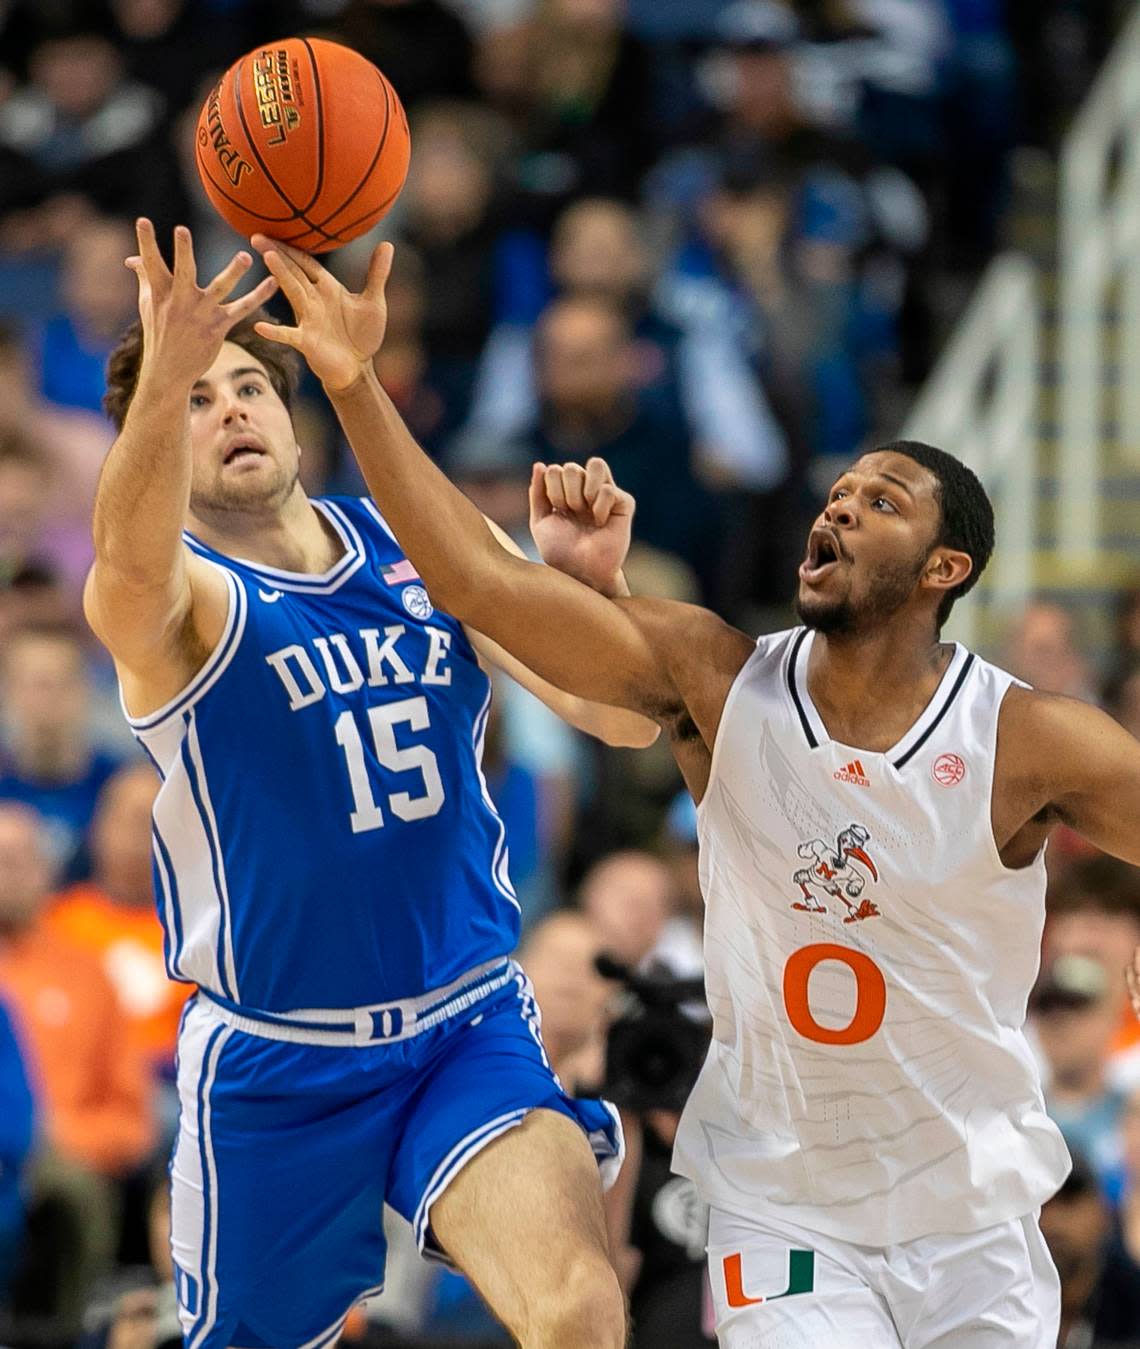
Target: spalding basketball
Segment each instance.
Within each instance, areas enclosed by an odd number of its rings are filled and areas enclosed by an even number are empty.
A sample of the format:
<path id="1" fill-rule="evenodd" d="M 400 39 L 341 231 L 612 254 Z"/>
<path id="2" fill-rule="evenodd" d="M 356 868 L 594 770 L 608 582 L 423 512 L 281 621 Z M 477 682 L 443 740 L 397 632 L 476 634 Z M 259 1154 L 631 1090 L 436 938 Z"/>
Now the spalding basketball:
<path id="1" fill-rule="evenodd" d="M 391 84 L 374 65 L 349 47 L 318 38 L 288 38 L 253 50 L 235 63 L 205 99 L 196 130 L 196 162 L 206 192 L 219 214 L 243 237 L 258 232 L 319 254 L 351 240 L 373 227 L 393 205 L 405 181 L 410 157 L 410 140 L 405 112 Z"/>

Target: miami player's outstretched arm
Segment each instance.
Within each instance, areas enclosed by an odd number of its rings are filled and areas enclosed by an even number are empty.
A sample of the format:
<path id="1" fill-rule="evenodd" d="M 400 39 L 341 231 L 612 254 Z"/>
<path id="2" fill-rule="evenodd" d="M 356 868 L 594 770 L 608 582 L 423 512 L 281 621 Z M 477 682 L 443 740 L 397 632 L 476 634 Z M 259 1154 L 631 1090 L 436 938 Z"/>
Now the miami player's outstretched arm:
<path id="1" fill-rule="evenodd" d="M 581 698 L 565 692 L 536 674 L 497 643 L 473 629 L 467 628 L 467 634 L 481 661 L 503 672 L 541 701 L 560 718 L 580 731 L 614 747 L 645 748 L 657 741 L 660 728 L 656 723 L 638 713 Z M 628 518 L 612 514 L 591 533 L 593 546 L 583 573 L 579 574 L 544 554 L 544 561 L 580 579 L 603 595 L 628 595 L 629 591 L 620 567 L 629 546 Z M 492 520 L 484 516 L 488 526 L 503 548 L 519 557 L 525 556 L 511 537 Z M 604 565 L 609 552 L 620 553 L 615 572 L 610 572 Z M 620 497 L 628 499 L 632 514 L 632 496 L 621 492 Z M 543 535 L 539 530 L 539 546 L 541 552 Z M 535 495 L 532 483 L 532 503 Z"/>
<path id="2" fill-rule="evenodd" d="M 189 408 L 193 384 L 214 361 L 230 327 L 275 292 L 277 282 L 270 277 L 248 295 L 226 304 L 226 298 L 253 261 L 248 253 L 239 253 L 207 287 L 198 287 L 190 232 L 181 226 L 175 233 L 173 272 L 163 262 L 150 220 L 137 222 L 138 255 L 125 260 L 138 279 L 143 352 L 136 388 L 122 430 L 109 452 L 100 477 L 93 517 L 95 560 L 84 594 L 85 611 L 93 629 L 114 656 L 130 701 L 132 676 L 139 675 L 160 702 L 164 686 L 174 695 L 186 676 L 187 646 L 201 646 L 204 659 L 225 622 L 225 585 L 212 570 L 190 558 L 181 537 L 190 495 L 191 471 Z"/>
<path id="3" fill-rule="evenodd" d="M 644 713 L 663 724 L 675 724 L 687 709 L 708 744 L 714 734 L 727 688 L 752 646 L 708 611 L 663 600 L 607 600 L 564 574 L 513 556 L 499 545 L 478 511 L 420 450 L 373 372 L 372 357 L 382 341 L 387 316 L 383 292 L 392 257 L 391 245 L 381 245 L 374 255 L 364 292 L 352 296 L 311 257 L 257 235 L 253 240 L 295 311 L 295 327 L 258 324 L 260 334 L 299 349 L 325 387 L 372 491 L 399 540 L 440 606 L 492 639 L 552 684 L 582 697 Z M 697 665 L 708 678 L 693 678 Z"/>

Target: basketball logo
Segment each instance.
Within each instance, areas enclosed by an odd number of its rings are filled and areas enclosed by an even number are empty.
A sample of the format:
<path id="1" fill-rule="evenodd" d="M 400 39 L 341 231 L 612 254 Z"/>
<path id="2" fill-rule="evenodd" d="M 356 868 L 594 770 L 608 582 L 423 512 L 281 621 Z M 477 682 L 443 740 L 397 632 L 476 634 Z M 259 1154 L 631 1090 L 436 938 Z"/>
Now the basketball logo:
<path id="1" fill-rule="evenodd" d="M 408 613 L 413 617 L 420 620 L 425 620 L 431 617 L 434 611 L 433 606 L 425 589 L 419 585 L 410 585 L 405 587 L 401 593 L 402 603 Z"/>
<path id="2" fill-rule="evenodd" d="M 958 785 L 964 778 L 966 771 L 965 761 L 955 753 L 944 753 L 937 758 L 932 767 L 932 774 L 936 782 L 945 787 L 952 787 Z"/>

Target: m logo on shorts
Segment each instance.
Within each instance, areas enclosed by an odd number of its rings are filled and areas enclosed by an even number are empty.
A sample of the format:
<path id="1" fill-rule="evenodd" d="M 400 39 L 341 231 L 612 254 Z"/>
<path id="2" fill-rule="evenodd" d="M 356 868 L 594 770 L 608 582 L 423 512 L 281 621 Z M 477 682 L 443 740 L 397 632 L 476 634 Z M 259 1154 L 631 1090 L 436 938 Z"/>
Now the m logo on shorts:
<path id="1" fill-rule="evenodd" d="M 787 1286 L 783 1292 L 750 1296 L 744 1291 L 741 1253 L 733 1253 L 724 1258 L 723 1267 L 727 1300 L 730 1308 L 739 1309 L 786 1297 L 814 1292 L 814 1251 L 791 1248 L 788 1253 L 788 1265 Z"/>

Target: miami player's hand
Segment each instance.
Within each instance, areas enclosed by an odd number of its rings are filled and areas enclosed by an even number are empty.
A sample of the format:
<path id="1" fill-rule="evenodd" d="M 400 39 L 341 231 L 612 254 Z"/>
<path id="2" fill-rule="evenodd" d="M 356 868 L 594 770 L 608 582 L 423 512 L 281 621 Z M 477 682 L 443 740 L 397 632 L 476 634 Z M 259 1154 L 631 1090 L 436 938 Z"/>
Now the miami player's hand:
<path id="1" fill-rule="evenodd" d="M 231 327 L 270 298 L 277 290 L 277 281 L 269 276 L 248 294 L 227 303 L 227 298 L 252 264 L 252 255 L 241 250 L 205 288 L 198 285 L 191 233 L 184 225 L 174 229 L 174 270 L 169 269 L 157 246 L 154 227 L 150 220 L 142 217 L 135 223 L 139 254 L 126 258 L 125 265 L 135 273 L 139 287 L 139 310 L 143 331 L 143 369 L 173 386 L 183 382 L 189 387 L 213 364 Z"/>
<path id="2" fill-rule="evenodd" d="M 262 235 L 253 235 L 252 242 L 293 308 L 295 327 L 259 322 L 256 330 L 263 336 L 297 349 L 328 391 L 335 392 L 347 388 L 367 369 L 383 341 L 387 319 L 385 288 L 392 264 L 393 246 L 385 241 L 376 248 L 371 259 L 363 291 L 358 294 L 350 291 L 310 255 Z"/>
<path id="3" fill-rule="evenodd" d="M 605 460 L 593 456 L 584 467 L 573 463 L 553 467 L 537 462 L 533 467 L 529 492 L 531 533 L 544 562 L 610 597 L 628 594 L 621 571 L 630 545 L 635 503 L 634 496 L 618 487 Z"/>

